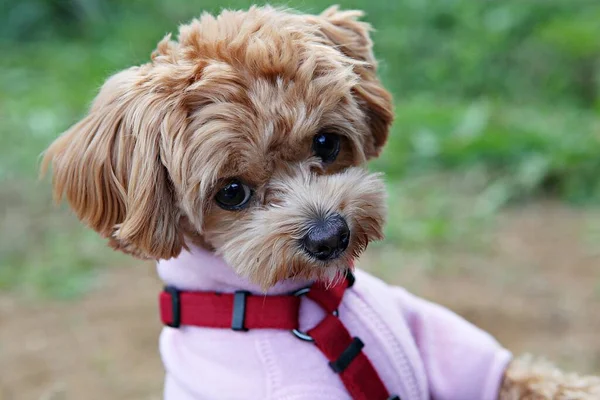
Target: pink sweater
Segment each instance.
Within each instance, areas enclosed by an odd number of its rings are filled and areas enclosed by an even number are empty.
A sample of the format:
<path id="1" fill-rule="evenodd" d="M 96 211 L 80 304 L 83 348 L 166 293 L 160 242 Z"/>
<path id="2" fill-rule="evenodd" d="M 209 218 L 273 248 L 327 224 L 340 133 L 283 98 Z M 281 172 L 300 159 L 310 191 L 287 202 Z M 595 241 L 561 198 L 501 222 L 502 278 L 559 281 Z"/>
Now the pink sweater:
<path id="1" fill-rule="evenodd" d="M 373 364 L 389 392 L 399 395 L 403 400 L 497 400 L 501 378 L 511 355 L 490 336 L 446 309 L 416 297 L 401 288 L 390 286 L 365 272 L 356 270 L 356 284 L 345 293 L 339 312 L 341 320 L 353 336 L 358 336 L 365 344 L 364 351 Z M 213 399 L 332 400 L 350 399 L 341 381 L 329 367 L 326 359 L 313 344 L 299 340 L 288 331 L 263 329 L 240 332 L 224 329 L 189 327 L 173 328 L 165 327 L 160 337 L 160 350 L 166 371 L 164 398 L 169 400 Z M 247 290 L 260 295 L 259 288 L 238 277 L 221 259 L 202 249 L 193 248 L 177 258 L 158 262 L 158 272 L 164 282 L 183 290 L 232 292 L 236 290 Z M 300 311 L 300 329 L 308 329 L 317 324 L 324 315 L 323 311 L 309 299 L 303 298 Z M 311 282 L 285 281 L 270 289 L 268 294 L 282 294 L 310 284 Z"/>

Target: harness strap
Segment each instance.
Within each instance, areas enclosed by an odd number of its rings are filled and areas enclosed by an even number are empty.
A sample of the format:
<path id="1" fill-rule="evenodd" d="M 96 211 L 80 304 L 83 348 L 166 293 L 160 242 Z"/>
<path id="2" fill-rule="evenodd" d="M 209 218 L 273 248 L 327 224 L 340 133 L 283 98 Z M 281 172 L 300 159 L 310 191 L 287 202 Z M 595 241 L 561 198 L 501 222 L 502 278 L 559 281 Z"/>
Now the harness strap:
<path id="1" fill-rule="evenodd" d="M 329 313 L 320 323 L 306 333 L 313 338 L 315 344 L 328 360 L 330 368 L 337 373 L 351 396 L 355 400 L 389 399 L 398 398 L 397 396 L 390 396 L 374 367 L 362 350 L 364 343 L 357 337 L 353 338 L 338 317 L 336 311 L 342 300 L 344 292 L 351 281 L 328 289 L 320 283 L 316 283 L 311 291 L 307 296 L 316 302 Z"/>
<path id="2" fill-rule="evenodd" d="M 299 306 L 300 307 L 300 297 L 285 295 L 285 296 L 255 296 L 244 292 L 231 293 L 177 291 L 170 287 L 161 292 L 159 297 L 160 316 L 163 324 L 173 327 L 177 327 L 181 325 L 198 326 L 211 328 L 233 328 L 234 330 L 248 330 L 248 329 L 284 329 L 291 330 L 298 327 Z M 241 296 L 240 293 L 245 293 L 245 296 Z M 178 321 L 174 317 L 179 316 Z M 238 326 L 241 321 L 243 325 Z"/>
<path id="3" fill-rule="evenodd" d="M 179 291 L 169 286 L 160 294 L 159 303 L 162 322 L 166 325 L 177 328 L 181 325 L 218 328 L 230 328 L 237 331 L 245 331 L 249 329 L 280 329 L 291 330 L 298 338 L 314 344 L 328 360 L 330 368 L 338 375 L 351 396 L 355 400 L 401 400 L 398 396 L 390 395 L 372 364 L 363 351 L 364 343 L 357 337 L 352 337 L 338 317 L 338 308 L 341 303 L 344 293 L 354 282 L 354 276 L 348 272 L 347 278 L 333 286 L 326 286 L 319 281 L 308 288 L 301 289 L 291 295 L 267 296 L 253 295 L 244 291 L 239 291 L 232 294 L 205 292 Z M 298 330 L 299 309 L 302 295 L 306 296 L 321 306 L 327 313 L 326 317 L 317 325 L 305 333 Z"/>

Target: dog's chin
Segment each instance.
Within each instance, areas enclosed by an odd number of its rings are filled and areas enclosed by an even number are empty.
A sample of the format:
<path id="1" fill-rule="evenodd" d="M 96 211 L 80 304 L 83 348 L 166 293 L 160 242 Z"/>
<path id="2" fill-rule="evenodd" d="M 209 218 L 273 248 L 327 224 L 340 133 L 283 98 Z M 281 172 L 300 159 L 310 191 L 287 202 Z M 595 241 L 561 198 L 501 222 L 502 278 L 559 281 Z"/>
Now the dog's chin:
<path id="1" fill-rule="evenodd" d="M 282 262 L 287 257 L 280 255 L 273 255 L 270 262 L 266 262 L 262 265 L 252 268 L 248 268 L 248 265 L 240 265 L 230 264 L 240 276 L 261 287 L 262 290 L 266 292 L 270 288 L 279 283 L 285 281 L 318 281 L 322 282 L 326 285 L 333 285 L 346 277 L 348 271 L 354 270 L 354 257 L 352 251 L 346 251 L 338 257 L 332 260 L 322 261 L 301 254 L 291 259 L 287 258 L 288 262 Z M 225 256 L 226 262 L 228 257 Z"/>
<path id="2" fill-rule="evenodd" d="M 288 279 L 304 279 L 308 280 L 321 281 L 327 284 L 332 284 L 345 277 L 348 271 L 354 271 L 354 258 L 343 253 L 340 257 L 333 260 L 325 261 L 320 261 L 316 260 L 308 263 L 300 272 L 292 276 L 288 277 Z"/>

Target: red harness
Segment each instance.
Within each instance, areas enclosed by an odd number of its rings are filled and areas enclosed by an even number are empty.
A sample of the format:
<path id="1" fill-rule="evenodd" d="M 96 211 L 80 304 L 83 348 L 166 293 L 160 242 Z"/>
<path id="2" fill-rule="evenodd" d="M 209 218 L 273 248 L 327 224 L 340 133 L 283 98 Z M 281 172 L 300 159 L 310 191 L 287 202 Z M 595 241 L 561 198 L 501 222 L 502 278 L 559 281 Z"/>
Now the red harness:
<path id="1" fill-rule="evenodd" d="M 251 329 L 279 329 L 290 330 L 300 339 L 314 343 L 329 361 L 330 368 L 339 375 L 343 383 L 354 400 L 401 400 L 397 395 L 390 396 L 379 376 L 370 361 L 362 351 L 364 344 L 357 336 L 353 338 L 338 317 L 338 309 L 345 291 L 354 284 L 354 276 L 349 273 L 346 279 L 334 286 L 327 287 L 318 282 L 307 288 L 301 289 L 290 295 L 268 296 L 256 296 L 244 291 L 238 291 L 232 294 L 205 292 L 180 291 L 172 287 L 166 287 L 160 295 L 159 302 L 162 323 L 175 328 L 184 325 L 217 328 L 230 328 L 237 331 L 245 331 Z M 306 332 L 300 332 L 298 325 L 300 298 L 303 294 L 317 303 L 327 312 L 327 316 L 317 325 Z"/>

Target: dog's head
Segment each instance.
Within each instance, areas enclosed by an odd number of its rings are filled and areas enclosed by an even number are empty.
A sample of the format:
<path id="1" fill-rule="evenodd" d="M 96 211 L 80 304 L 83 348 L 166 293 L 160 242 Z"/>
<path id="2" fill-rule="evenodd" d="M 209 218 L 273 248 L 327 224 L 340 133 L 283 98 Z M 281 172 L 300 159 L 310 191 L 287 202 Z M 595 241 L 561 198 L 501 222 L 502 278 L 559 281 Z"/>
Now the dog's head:
<path id="1" fill-rule="evenodd" d="M 331 8 L 318 16 L 302 15 L 266 7 L 242 12 L 225 11 L 217 17 L 206 15 L 181 28 L 176 42 L 167 37 L 159 43 L 150 63 L 124 70 L 106 81 L 86 117 L 63 134 L 48 148 L 44 163 L 53 165 L 55 194 L 60 199 L 64 194 L 77 215 L 118 249 L 144 258 L 167 259 L 178 255 L 189 239 L 220 254 L 238 273 L 266 287 L 288 277 L 331 278 L 346 269 L 371 240 L 380 238 L 384 217 L 384 186 L 377 177 L 366 172 L 364 166 L 367 160 L 378 155 L 387 138 L 392 116 L 391 98 L 377 78 L 368 25 L 356 20 L 362 13 Z"/>

